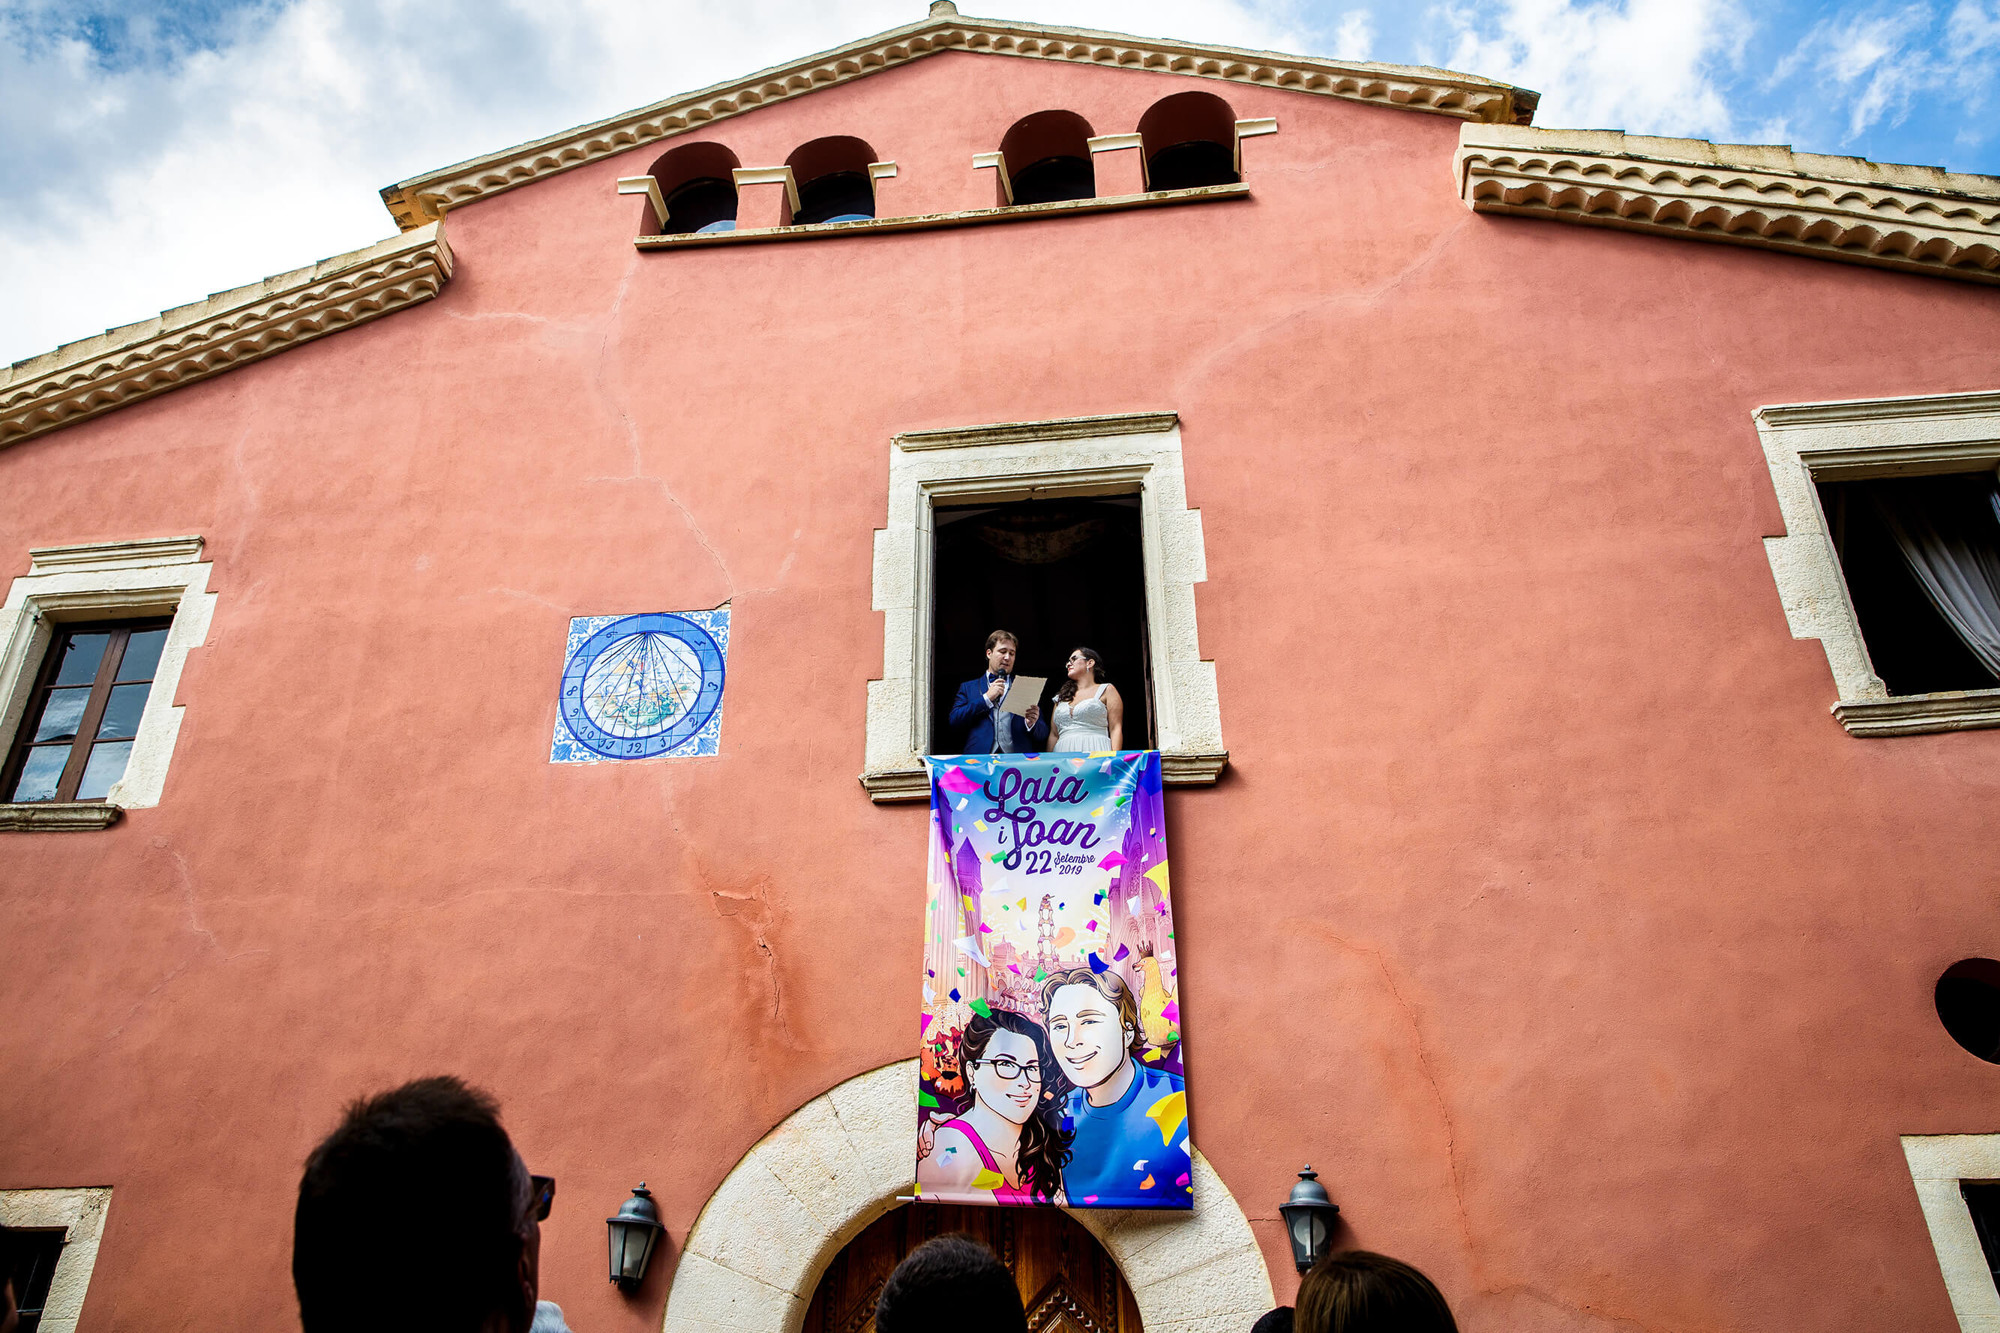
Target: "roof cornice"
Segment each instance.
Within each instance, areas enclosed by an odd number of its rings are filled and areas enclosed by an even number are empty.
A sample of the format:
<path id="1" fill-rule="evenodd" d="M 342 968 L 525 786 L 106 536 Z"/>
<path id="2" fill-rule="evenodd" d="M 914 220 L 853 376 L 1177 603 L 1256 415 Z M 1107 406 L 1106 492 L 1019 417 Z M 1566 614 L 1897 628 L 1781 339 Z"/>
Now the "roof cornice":
<path id="1" fill-rule="evenodd" d="M 0 376 L 0 446 L 12 445 L 306 342 L 436 296 L 451 274 L 452 256 L 438 222 L 360 249 L 207 298 L 14 364 Z"/>
<path id="2" fill-rule="evenodd" d="M 1607 131 L 1560 130 L 1498 125 L 1463 125 L 1455 164 L 1462 198 L 1474 211 L 1528 216 L 1748 246 L 1971 281 L 2000 284 L 2000 178 L 1797 152 L 1782 146 L 1713 144 L 1703 140 L 1652 138 Z"/>
<path id="3" fill-rule="evenodd" d="M 964 17 L 946 12 L 847 45 L 454 165 L 387 187 L 380 194 L 399 226 L 407 230 L 441 217 L 445 210 L 750 110 L 951 50 L 1155 71 L 1267 86 L 1492 123 L 1513 124 L 1531 118 L 1538 94 L 1505 83 L 1424 67 L 1342 61 L 1048 25 Z"/>

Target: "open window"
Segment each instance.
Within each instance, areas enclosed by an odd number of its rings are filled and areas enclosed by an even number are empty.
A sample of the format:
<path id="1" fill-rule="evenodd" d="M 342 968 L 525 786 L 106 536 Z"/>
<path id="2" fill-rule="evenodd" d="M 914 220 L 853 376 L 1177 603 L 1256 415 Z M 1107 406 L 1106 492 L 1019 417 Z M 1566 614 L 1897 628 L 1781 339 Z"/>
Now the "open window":
<path id="1" fill-rule="evenodd" d="M 706 233 L 735 230 L 738 199 L 732 172 L 741 165 L 735 153 L 719 143 L 688 143 L 671 149 L 655 161 L 649 173 L 657 180 L 667 213 L 661 234 Z M 642 226 L 642 233 L 651 228 Z"/>
<path id="2" fill-rule="evenodd" d="M 875 217 L 874 185 L 867 168 L 875 159 L 874 150 L 863 140 L 849 136 L 833 136 L 813 140 L 799 147 L 786 161 L 797 184 L 799 203 L 791 218 L 792 225 L 865 220 Z"/>
<path id="3" fill-rule="evenodd" d="M 1234 110 L 1222 98 L 1206 92 L 1191 91 L 1169 96 L 1152 105 L 1138 124 L 1146 166 L 1148 191 L 1176 190 L 1237 183 L 1240 179 L 1236 156 L 1236 127 Z"/>
<path id="4" fill-rule="evenodd" d="M 1820 482 L 1818 488 L 1830 535 L 1872 665 L 1892 696 L 1917 695 L 2000 687 L 2000 494 L 1991 471 L 1973 473 Z"/>
<path id="5" fill-rule="evenodd" d="M 1084 118 L 1070 111 L 1050 110 L 1030 115 L 1014 123 L 1002 140 L 1000 152 L 1012 196 L 1000 202 L 1021 205 L 1091 198 L 1096 194 L 1095 176 L 1089 145 L 1093 130 Z"/>
<path id="6" fill-rule="evenodd" d="M 1784 524 L 1783 535 L 1765 537 L 1765 550 L 1793 637 L 1821 641 L 1838 693 L 1831 713 L 1853 735 L 1880 737 L 2000 727 L 2000 519 L 1994 512 L 1993 479 L 2000 457 L 2000 392 L 1975 392 L 1764 406 L 1754 416 Z"/>
<path id="7" fill-rule="evenodd" d="M 958 685 L 984 671 L 984 642 L 991 631 L 1004 628 L 1018 637 L 1017 674 L 1048 678 L 1041 707 L 1046 718 L 1072 648 L 1088 646 L 1102 655 L 1101 679 L 1116 685 L 1124 702 L 1123 749 L 1153 748 L 1140 496 L 1132 495 L 1021 500 L 1010 503 L 939 506 L 933 512 L 934 556 L 930 738 L 932 753 L 956 753 L 962 739 L 949 727 L 948 716 Z"/>
<path id="8" fill-rule="evenodd" d="M 984 637 L 994 629 L 1008 629 L 1021 640 L 1020 672 L 1050 677 L 1050 695 L 1060 686 L 1068 651 L 1080 645 L 1098 649 L 1125 701 L 1124 746 L 1158 748 L 1167 784 L 1214 784 L 1227 766 L 1214 663 L 1201 657 L 1194 588 L 1207 578 L 1200 514 L 1187 503 L 1178 417 L 1170 410 L 911 431 L 893 437 L 888 478 L 888 526 L 875 533 L 873 607 L 883 613 L 883 676 L 869 682 L 863 787 L 877 803 L 929 798 L 923 755 L 954 750 L 963 741 L 948 728 L 949 703 L 957 687 L 984 669 Z"/>

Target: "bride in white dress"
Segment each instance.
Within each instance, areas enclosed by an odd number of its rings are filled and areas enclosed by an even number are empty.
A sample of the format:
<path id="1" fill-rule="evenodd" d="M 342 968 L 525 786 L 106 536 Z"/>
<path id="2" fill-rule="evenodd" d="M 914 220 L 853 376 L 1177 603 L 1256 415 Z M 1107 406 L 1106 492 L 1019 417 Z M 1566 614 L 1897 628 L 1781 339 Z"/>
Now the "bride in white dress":
<path id="1" fill-rule="evenodd" d="M 1122 749 L 1123 702 L 1116 687 L 1102 679 L 1101 657 L 1094 649 L 1079 647 L 1071 654 L 1066 665 L 1066 681 L 1057 694 L 1051 717 L 1051 751 L 1094 753 Z"/>

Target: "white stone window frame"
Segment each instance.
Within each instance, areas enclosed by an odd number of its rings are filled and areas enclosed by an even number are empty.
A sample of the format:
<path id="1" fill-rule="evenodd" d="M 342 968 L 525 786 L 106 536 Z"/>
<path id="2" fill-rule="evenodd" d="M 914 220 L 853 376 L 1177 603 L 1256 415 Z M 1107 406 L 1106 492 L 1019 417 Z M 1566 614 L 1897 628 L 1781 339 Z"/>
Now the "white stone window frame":
<path id="1" fill-rule="evenodd" d="M 1905 1135 L 1900 1140 L 1948 1293 L 1962 1333 L 2000 1333 L 2000 1294 L 1986 1260 L 1973 1219 L 1960 1188 L 1962 1182 L 2000 1181 L 2000 1134 L 1968 1135 Z"/>
<path id="2" fill-rule="evenodd" d="M 113 1190 L 109 1187 L 0 1189 L 0 1222 L 11 1228 L 62 1229 L 65 1241 L 52 1276 L 49 1293 L 39 1327 L 42 1333 L 74 1333 L 98 1253 L 105 1221 Z"/>
<path id="3" fill-rule="evenodd" d="M 2000 467 L 2000 391 L 1764 406 L 1754 416 L 1785 525 L 1785 535 L 1764 540 L 1792 636 L 1821 641 L 1839 692 L 1831 711 L 1853 736 L 1880 737 L 2000 727 L 2000 688 L 1893 696 L 1873 668 L 1818 495 L 1817 482 L 1969 472 Z"/>
<path id="4" fill-rule="evenodd" d="M 188 651 L 205 643 L 216 594 L 206 591 L 212 566 L 201 560 L 203 540 L 199 535 L 165 539 L 31 549 L 29 573 L 15 579 L 0 610 L 0 739 L 11 745 L 23 723 L 36 680 L 58 625 L 169 614 L 172 621 L 124 774 L 101 802 L 0 803 L 0 831 L 84 830 L 108 827 L 125 810 L 158 805 L 185 708 L 174 703 Z"/>
<path id="5" fill-rule="evenodd" d="M 930 748 L 934 512 L 938 504 L 1003 503 L 1028 498 L 1138 495 L 1154 713 L 1165 781 L 1171 784 L 1213 784 L 1226 766 L 1214 662 L 1200 658 L 1194 587 L 1207 579 L 1200 511 L 1187 506 L 1179 420 L 1176 412 L 1145 412 L 909 432 L 896 435 L 890 444 L 888 526 L 875 532 L 872 608 L 884 614 L 883 678 L 868 682 L 866 761 L 860 780 L 875 802 L 927 799 L 928 784 L 921 758 Z"/>

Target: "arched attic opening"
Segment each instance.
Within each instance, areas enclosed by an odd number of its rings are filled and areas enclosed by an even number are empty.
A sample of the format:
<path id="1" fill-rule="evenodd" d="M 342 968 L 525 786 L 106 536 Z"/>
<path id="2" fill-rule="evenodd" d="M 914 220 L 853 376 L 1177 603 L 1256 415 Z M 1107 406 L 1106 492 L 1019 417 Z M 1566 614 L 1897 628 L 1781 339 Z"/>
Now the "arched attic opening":
<path id="1" fill-rule="evenodd" d="M 867 169 L 876 159 L 873 149 L 863 140 L 849 136 L 830 136 L 813 140 L 797 148 L 786 160 L 798 189 L 799 207 L 790 219 L 793 225 L 868 219 L 876 216 L 873 183 Z"/>
<path id="2" fill-rule="evenodd" d="M 738 201 L 732 172 L 741 164 L 735 153 L 719 143 L 701 142 L 675 146 L 655 161 L 649 173 L 657 180 L 668 212 L 663 230 L 666 235 L 734 230 Z"/>
<path id="3" fill-rule="evenodd" d="M 1138 126 L 1147 168 L 1147 188 L 1153 191 L 1185 189 L 1239 182 L 1235 149 L 1235 112 L 1225 100 L 1207 92 L 1191 91 L 1168 96 L 1153 105 L 1142 117 Z"/>
<path id="4" fill-rule="evenodd" d="M 1003 138 L 1000 150 L 1011 185 L 1012 203 L 1020 205 L 1095 197 L 1095 173 L 1088 144 L 1093 132 L 1089 123 L 1076 113 L 1060 110 L 1037 112 L 1016 122 Z"/>

